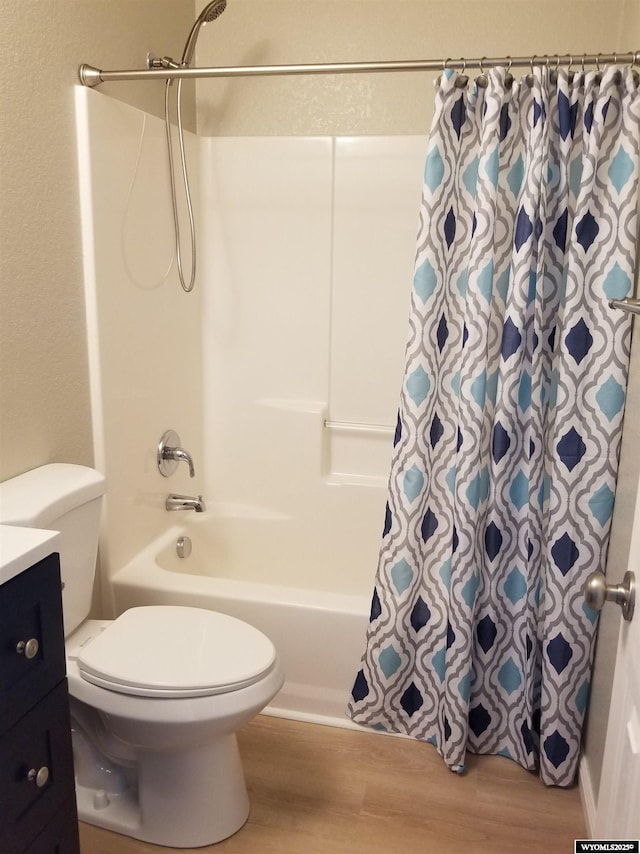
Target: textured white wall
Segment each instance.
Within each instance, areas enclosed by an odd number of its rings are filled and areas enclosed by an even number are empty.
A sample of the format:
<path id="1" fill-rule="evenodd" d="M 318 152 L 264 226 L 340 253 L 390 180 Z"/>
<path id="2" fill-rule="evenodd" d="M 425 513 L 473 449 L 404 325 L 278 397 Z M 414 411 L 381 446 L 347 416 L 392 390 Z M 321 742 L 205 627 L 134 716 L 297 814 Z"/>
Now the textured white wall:
<path id="1" fill-rule="evenodd" d="M 53 460 L 92 464 L 92 450 L 88 387 L 73 93 L 79 64 L 86 61 L 99 67 L 143 67 L 147 51 L 179 53 L 193 19 L 194 4 L 189 0 L 0 0 L 0 52 L 5 70 L 0 77 L 1 132 L 0 143 L 0 480 Z M 162 103 L 162 83 L 111 84 L 112 95 L 159 114 Z"/>
<path id="2" fill-rule="evenodd" d="M 201 32 L 196 57 L 200 66 L 428 59 L 467 56 L 525 55 L 561 52 L 605 52 L 617 49 L 624 0 L 441 0 L 229 0 L 225 14 Z M 197 83 L 198 131 L 204 135 L 407 135 L 424 133 L 430 125 L 433 102 L 433 80 L 438 72 L 409 72 L 347 75 L 202 80 Z"/>

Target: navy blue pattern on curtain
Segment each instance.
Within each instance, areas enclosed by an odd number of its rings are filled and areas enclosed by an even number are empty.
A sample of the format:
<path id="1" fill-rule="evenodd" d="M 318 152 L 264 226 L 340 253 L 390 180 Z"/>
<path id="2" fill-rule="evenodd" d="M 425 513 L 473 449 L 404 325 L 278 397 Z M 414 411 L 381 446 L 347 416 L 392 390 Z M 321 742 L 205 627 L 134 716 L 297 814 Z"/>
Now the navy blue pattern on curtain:
<path id="1" fill-rule="evenodd" d="M 640 118 L 637 78 L 629 68 L 577 75 L 535 67 L 530 80 L 514 81 L 502 67 L 489 71 L 487 87 L 465 87 L 457 73 L 446 70 L 439 85 L 425 171 L 406 360 L 383 535 L 365 650 L 347 712 L 356 722 L 433 742 L 452 770 L 463 770 L 466 751 L 502 754 L 539 773 L 546 784 L 570 785 L 575 777 L 588 694 L 597 616 L 584 602 L 582 589 L 588 573 L 605 567 L 621 437 L 632 320 L 610 309 L 607 300 L 631 294 L 635 266 Z"/>

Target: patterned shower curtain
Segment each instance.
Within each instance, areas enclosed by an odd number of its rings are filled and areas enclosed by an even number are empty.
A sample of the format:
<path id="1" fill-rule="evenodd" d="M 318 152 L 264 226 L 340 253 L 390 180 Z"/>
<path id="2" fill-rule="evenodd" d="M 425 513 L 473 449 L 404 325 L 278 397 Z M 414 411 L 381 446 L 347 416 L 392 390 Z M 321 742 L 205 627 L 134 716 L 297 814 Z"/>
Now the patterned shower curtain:
<path id="1" fill-rule="evenodd" d="M 502 754 L 539 773 L 546 784 L 569 785 L 575 780 L 598 616 L 584 603 L 583 586 L 589 572 L 604 569 L 614 500 L 631 333 L 631 318 L 608 307 L 608 299 L 631 295 L 635 264 L 640 117 L 637 76 L 631 69 L 576 74 L 539 67 L 518 83 L 502 68 L 491 69 L 483 88 L 447 69 L 440 80 L 425 170 L 405 370 L 395 438 L 384 529 L 364 655 L 347 711 L 355 722 L 433 742 L 451 770 L 463 770 L 466 751 Z"/>

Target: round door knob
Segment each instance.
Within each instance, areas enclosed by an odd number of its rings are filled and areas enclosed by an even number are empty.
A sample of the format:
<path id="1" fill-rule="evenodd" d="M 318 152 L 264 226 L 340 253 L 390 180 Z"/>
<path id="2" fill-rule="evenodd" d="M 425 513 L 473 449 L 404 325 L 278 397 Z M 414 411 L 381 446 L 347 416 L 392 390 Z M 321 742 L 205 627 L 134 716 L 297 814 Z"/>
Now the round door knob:
<path id="1" fill-rule="evenodd" d="M 624 576 L 623 581 L 620 585 L 607 585 L 604 573 L 596 572 L 589 575 L 585 584 L 584 593 L 586 603 L 594 610 L 601 610 L 606 602 L 611 601 L 621 606 L 623 619 L 630 621 L 633 616 L 635 604 L 635 577 L 633 572 L 627 571 Z"/>
<path id="2" fill-rule="evenodd" d="M 35 784 L 38 788 L 42 788 L 47 783 L 49 776 L 49 770 L 47 766 L 43 766 L 37 770 L 33 768 L 28 771 L 27 778 L 30 782 L 35 782 Z"/>
<path id="3" fill-rule="evenodd" d="M 39 648 L 39 643 L 37 639 L 33 638 L 26 641 L 20 641 L 16 647 L 16 652 L 19 654 L 23 654 L 28 659 L 33 659 L 38 654 Z"/>

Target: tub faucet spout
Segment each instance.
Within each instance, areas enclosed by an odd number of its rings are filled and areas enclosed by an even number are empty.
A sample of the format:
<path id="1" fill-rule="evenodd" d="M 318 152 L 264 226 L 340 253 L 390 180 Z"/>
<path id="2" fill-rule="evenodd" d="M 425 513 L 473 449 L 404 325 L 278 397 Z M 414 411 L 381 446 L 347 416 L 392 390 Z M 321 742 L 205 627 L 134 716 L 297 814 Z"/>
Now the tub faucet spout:
<path id="1" fill-rule="evenodd" d="M 196 514 L 206 511 L 205 503 L 201 495 L 195 497 L 177 494 L 171 494 L 166 497 L 165 506 L 166 510 L 169 511 L 195 510 Z"/>

